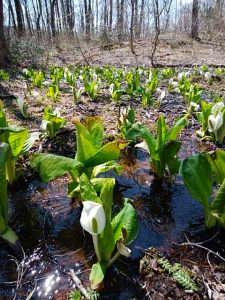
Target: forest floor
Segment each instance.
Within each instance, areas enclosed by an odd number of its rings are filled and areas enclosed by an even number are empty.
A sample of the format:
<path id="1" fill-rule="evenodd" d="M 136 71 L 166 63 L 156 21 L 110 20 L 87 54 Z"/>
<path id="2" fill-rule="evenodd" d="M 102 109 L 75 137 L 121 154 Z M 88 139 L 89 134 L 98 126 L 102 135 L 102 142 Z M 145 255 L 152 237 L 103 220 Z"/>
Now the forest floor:
<path id="1" fill-rule="evenodd" d="M 145 248 L 146 244 L 142 245 L 134 243 L 138 253 L 130 265 L 129 260 L 122 259 L 107 274 L 103 290 L 99 291 L 100 299 L 152 299 L 156 300 L 171 299 L 200 299 L 221 300 L 225 299 L 225 246 L 224 229 L 205 230 L 203 216 L 191 220 L 190 226 L 180 231 L 177 237 L 170 237 L 161 246 L 159 241 L 154 241 Z M 75 131 L 74 118 L 84 119 L 88 116 L 99 115 L 104 119 L 107 140 L 112 140 L 119 136 L 116 124 L 120 107 L 125 107 L 129 104 L 134 105 L 136 120 L 147 126 L 151 131 L 155 133 L 157 119 L 160 113 L 164 115 L 169 125 L 187 108 L 178 95 L 167 95 L 160 106 L 143 108 L 140 99 L 129 101 L 125 98 L 118 103 L 112 102 L 102 93 L 95 101 L 90 101 L 87 96 L 83 95 L 78 103 L 74 104 L 71 94 L 64 90 L 60 91 L 58 100 L 55 104 L 47 97 L 45 92 L 35 89 L 38 93 L 28 94 L 25 81 L 16 75 L 9 80 L 0 84 L 0 95 L 4 95 L 3 104 L 9 124 L 18 125 L 28 128 L 30 132 L 39 131 L 44 108 L 49 105 L 60 108 L 61 114 L 67 121 L 66 126 L 60 130 L 54 139 L 45 138 L 37 142 L 31 152 L 42 151 L 67 156 L 73 158 L 75 153 Z M 225 60 L 225 53 L 220 46 L 206 45 L 181 38 L 174 43 L 171 36 L 170 42 L 160 42 L 162 46 L 156 55 L 156 61 L 161 64 L 170 65 L 223 65 Z M 95 48 L 91 50 L 84 50 L 85 56 L 90 65 L 110 65 L 122 67 L 129 67 L 141 64 L 149 65 L 148 43 L 141 41 L 134 46 L 138 55 L 136 59 L 130 52 L 128 45 L 120 47 L 114 46 L 109 49 L 103 50 Z M 183 142 L 180 158 L 199 152 L 215 150 L 216 146 L 211 141 L 200 141 L 194 132 L 200 127 L 194 118 L 191 123 L 184 129 L 178 138 Z M 158 260 L 161 256 L 167 258 L 171 264 L 180 263 L 182 267 L 194 280 L 199 289 L 195 292 L 186 290 L 176 282 L 171 273 L 164 271 Z M 85 64 L 84 59 L 78 49 L 69 51 L 66 46 L 65 49 L 61 48 L 60 53 L 52 53 L 48 58 L 48 62 L 58 65 L 74 65 L 78 63 Z M 28 181 L 38 177 L 29 167 L 29 161 L 28 157 L 18 162 L 24 169 L 22 173 Z M 225 89 L 225 80 L 214 82 L 206 92 L 208 95 L 213 91 L 217 94 L 224 97 Z M 23 97 L 28 107 L 29 119 L 24 119 L 15 102 L 16 97 Z M 149 232 L 142 232 L 142 240 L 146 238 L 146 234 L 162 234 L 166 226 L 170 227 L 172 220 L 169 223 L 154 225 Z M 0 299 L 5 300 L 11 299 L 2 281 L 9 281 L 13 279 L 1 276 Z M 49 299 L 65 300 L 69 298 L 69 292 L 72 288 L 67 286 L 66 290 L 59 291 Z M 137 171 L 130 175 L 126 171 L 124 176 L 129 178 L 131 184 L 136 185 L 135 181 L 139 180 Z M 184 221 L 189 216 L 183 216 L 178 226 Z M 35 294 L 31 299 L 44 299 Z M 176 214 L 175 208 L 171 205 L 172 215 Z M 2 251 L 0 257 L 3 261 L 2 266 L 5 262 Z M 8 249 L 1 243 L 4 253 Z M 25 299 L 22 291 L 19 299 Z M 87 274 L 82 279 L 87 282 Z M 150 192 L 146 197 L 150 201 Z M 139 200 L 134 205 L 138 208 Z M 9 196 L 13 198 L 13 190 Z M 204 81 L 199 83 L 204 85 Z"/>

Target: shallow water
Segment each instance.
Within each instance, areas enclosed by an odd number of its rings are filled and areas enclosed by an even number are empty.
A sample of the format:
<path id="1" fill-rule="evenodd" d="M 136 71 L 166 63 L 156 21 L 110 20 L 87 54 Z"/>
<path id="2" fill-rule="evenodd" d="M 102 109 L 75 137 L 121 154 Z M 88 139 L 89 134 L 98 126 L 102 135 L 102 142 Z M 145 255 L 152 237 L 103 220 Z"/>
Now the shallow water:
<path id="1" fill-rule="evenodd" d="M 18 191 L 10 195 L 10 223 L 17 233 L 24 248 L 27 257 L 23 260 L 12 258 L 10 250 L 1 240 L 0 245 L 0 299 L 13 299 L 17 290 L 16 299 L 24 299 L 33 292 L 31 299 L 59 299 L 60 294 L 75 287 L 68 273 L 72 267 L 84 285 L 88 285 L 88 278 L 91 265 L 95 261 L 91 237 L 84 233 L 79 222 L 81 207 L 79 203 L 71 203 L 71 199 L 67 198 L 67 178 L 63 177 L 45 185 L 38 180 L 32 181 Z M 138 148 L 121 158 L 121 163 L 124 167 L 124 171 L 120 176 L 113 174 L 118 182 L 115 191 L 115 210 L 122 206 L 122 197 L 128 197 L 132 199 L 138 215 L 139 229 L 138 238 L 129 246 L 132 250 L 132 255 L 130 259 L 121 258 L 117 264 L 118 268 L 112 268 L 106 278 L 105 288 L 101 293 L 103 299 L 129 299 L 134 296 L 140 295 L 140 290 L 135 291 L 138 274 L 138 260 L 143 254 L 145 249 L 151 246 L 166 247 L 173 241 L 179 241 L 183 239 L 186 232 L 194 232 L 203 229 L 203 214 L 201 206 L 189 195 L 180 178 L 176 177 L 172 183 L 153 184 L 153 177 L 149 170 L 149 155 Z M 115 278 L 123 276 L 117 274 L 119 269 L 128 276 L 122 281 L 118 282 Z M 112 175 L 107 172 L 104 176 Z M 21 275 L 21 279 L 17 275 Z"/>

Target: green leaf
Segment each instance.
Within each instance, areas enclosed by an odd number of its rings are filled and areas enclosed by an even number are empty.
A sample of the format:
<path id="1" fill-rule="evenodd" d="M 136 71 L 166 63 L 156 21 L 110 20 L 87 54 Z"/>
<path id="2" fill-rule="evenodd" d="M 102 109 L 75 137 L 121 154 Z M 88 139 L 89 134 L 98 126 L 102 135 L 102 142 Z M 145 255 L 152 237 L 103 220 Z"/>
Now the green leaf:
<path id="1" fill-rule="evenodd" d="M 18 106 L 20 111 L 25 119 L 28 118 L 27 107 L 27 105 L 25 103 L 24 98 L 20 97 L 19 96 L 16 100 Z"/>
<path id="2" fill-rule="evenodd" d="M 179 161 L 176 157 L 177 154 L 180 150 L 181 146 L 181 142 L 177 141 L 170 141 L 163 145 L 164 153 L 164 158 L 169 169 L 170 173 L 170 175 L 174 175 L 178 173 L 179 169 L 180 162 Z"/>
<path id="3" fill-rule="evenodd" d="M 138 226 L 136 213 L 135 209 L 131 203 L 130 204 L 130 199 L 126 198 L 125 201 L 123 209 L 114 217 L 111 223 L 114 232 L 114 236 L 115 242 L 119 240 L 122 235 L 122 229 L 126 229 L 126 238 L 124 242 L 124 244 L 128 244 L 130 243 L 137 237 L 138 233 Z"/>
<path id="4" fill-rule="evenodd" d="M 11 152 L 13 157 L 18 157 L 21 153 L 23 149 L 25 143 L 28 137 L 28 130 L 26 129 L 21 128 L 20 130 L 18 127 L 18 131 L 11 131 L 9 134 L 8 140 L 10 147 Z"/>
<path id="5" fill-rule="evenodd" d="M 91 273 L 90 274 L 89 279 L 91 283 L 91 288 L 93 289 L 97 289 L 99 285 L 104 279 L 105 273 L 106 273 L 107 265 L 106 263 L 100 262 L 95 263 L 97 264 L 92 265 Z"/>
<path id="6" fill-rule="evenodd" d="M 167 129 L 164 116 L 162 115 L 160 115 L 157 122 L 157 148 L 158 150 L 165 141 Z"/>
<path id="7" fill-rule="evenodd" d="M 8 144 L 4 143 L 0 143 L 0 175 L 1 173 L 0 180 L 0 227 L 0 235 L 4 233 L 7 229 L 8 225 L 8 202 L 7 185 L 5 169 L 5 165 L 7 160 L 7 156 L 9 151 L 9 147 Z"/>
<path id="8" fill-rule="evenodd" d="M 207 211 L 209 204 L 208 202 L 213 190 L 212 187 L 212 173 L 210 164 L 205 156 L 201 154 L 197 154 L 184 159 L 181 163 L 179 172 L 183 179 L 185 185 L 196 200 L 198 200 L 203 206 Z"/>
<path id="9" fill-rule="evenodd" d="M 90 201 L 98 203 L 103 204 L 101 199 L 97 196 L 97 192 L 96 191 L 90 182 L 87 176 L 83 173 L 80 177 L 80 189 L 81 197 L 82 201 Z"/>
<path id="10" fill-rule="evenodd" d="M 188 124 L 188 121 L 186 116 L 182 116 L 180 117 L 179 117 L 168 131 L 166 136 L 166 140 L 168 141 L 172 140 L 176 140 L 178 135 L 183 128 Z"/>
<path id="11" fill-rule="evenodd" d="M 211 103 L 208 103 L 204 101 L 201 101 L 202 115 L 203 119 L 202 124 L 203 131 L 206 132 L 208 128 L 208 118 L 211 113 L 212 105 Z"/>
<path id="12" fill-rule="evenodd" d="M 225 167 L 224 169 L 225 161 L 225 151 L 223 150 L 219 150 L 219 149 L 214 152 L 210 153 L 207 153 L 206 156 L 208 160 L 210 163 L 213 174 L 213 179 L 216 183 L 221 184 L 223 181 L 225 177 Z"/>
<path id="13" fill-rule="evenodd" d="M 104 136 L 104 131 L 103 122 L 101 118 L 97 116 L 93 117 L 90 117 L 86 118 L 85 125 L 86 128 L 91 135 L 93 140 L 94 140 L 95 144 L 100 148 L 102 145 L 103 140 Z"/>
<path id="14" fill-rule="evenodd" d="M 119 158 L 120 152 L 120 145 L 117 141 L 113 141 L 113 142 L 108 143 L 98 150 L 88 159 L 84 162 L 85 166 L 88 167 L 92 167 L 97 165 L 102 164 L 108 161 L 114 160 Z"/>
<path id="15" fill-rule="evenodd" d="M 42 153 L 38 154 L 35 154 L 31 155 L 30 159 L 30 163 L 33 168 L 39 173 L 42 180 L 47 182 L 48 181 L 72 171 L 73 169 L 77 169 L 82 170 L 83 166 L 83 164 L 77 160 L 65 157 L 52 154 L 49 154 Z"/>
<path id="16" fill-rule="evenodd" d="M 152 134 L 146 129 L 146 127 L 140 124 L 134 124 L 131 129 L 128 130 L 126 134 L 126 137 L 129 141 L 129 139 L 134 140 L 138 137 L 140 137 L 145 140 L 148 146 L 149 150 L 150 153 L 153 159 L 158 159 L 158 155 L 156 155 L 156 141 Z"/>
<path id="17" fill-rule="evenodd" d="M 76 120 L 75 123 L 77 132 L 76 133 L 77 146 L 77 150 L 75 158 L 76 159 L 84 163 L 99 149 L 99 142 L 95 142 L 94 138 L 85 126 L 80 123 L 80 121 Z"/>
<path id="18" fill-rule="evenodd" d="M 212 215 L 216 217 L 221 225 L 225 228 L 225 179 L 224 179 L 221 186 L 218 191 L 216 196 L 210 207 L 210 211 Z"/>
<path id="19" fill-rule="evenodd" d="M 114 171 L 118 174 L 120 174 L 122 170 L 122 166 L 117 163 L 114 161 L 108 161 L 108 162 L 95 166 L 92 173 L 92 178 L 95 178 L 98 174 L 106 172 L 110 170 L 114 169 Z"/>

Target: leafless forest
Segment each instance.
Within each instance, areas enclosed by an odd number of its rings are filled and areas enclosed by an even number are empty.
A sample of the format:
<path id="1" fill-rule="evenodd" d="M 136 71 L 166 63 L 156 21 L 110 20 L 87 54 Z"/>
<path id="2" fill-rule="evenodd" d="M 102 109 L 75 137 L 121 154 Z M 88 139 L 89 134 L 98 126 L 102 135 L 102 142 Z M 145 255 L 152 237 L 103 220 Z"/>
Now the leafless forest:
<path id="1" fill-rule="evenodd" d="M 123 47 L 126 57 L 131 56 L 130 63 L 145 63 L 153 65 L 160 61 L 164 64 L 177 63 L 195 63 L 223 64 L 225 16 L 225 0 L 195 0 L 191 1 L 185 0 L 85 0 L 81 1 L 71 0 L 67 1 L 63 0 L 0 0 L 0 60 L 2 65 L 13 61 L 20 65 L 26 60 L 34 64 L 44 58 L 48 60 L 54 57 L 65 63 L 70 63 L 73 55 L 73 62 L 77 63 L 84 62 L 88 63 L 94 56 L 106 53 L 102 63 L 114 64 L 106 57 L 111 57 Z M 195 57 L 201 49 L 206 52 L 200 54 L 207 61 L 201 60 Z M 185 53 L 185 46 L 187 46 L 186 60 L 182 58 L 181 47 Z M 192 61 L 188 60 L 190 48 L 192 51 Z M 179 48 L 179 58 L 177 58 L 176 48 Z M 176 57 L 176 61 L 170 56 L 172 52 Z M 207 57 L 207 53 L 211 55 L 211 60 Z M 212 61 L 212 56 L 219 58 Z M 97 63 L 102 61 L 99 56 Z M 117 56 L 121 58 L 121 51 Z M 119 60 L 115 58 L 115 63 Z"/>

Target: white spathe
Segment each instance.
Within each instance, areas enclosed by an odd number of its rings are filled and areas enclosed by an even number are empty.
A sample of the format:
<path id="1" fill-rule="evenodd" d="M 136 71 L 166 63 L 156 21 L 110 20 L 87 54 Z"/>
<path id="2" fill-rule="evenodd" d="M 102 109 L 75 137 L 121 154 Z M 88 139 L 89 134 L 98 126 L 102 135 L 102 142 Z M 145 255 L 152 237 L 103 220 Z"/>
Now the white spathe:
<path id="1" fill-rule="evenodd" d="M 106 218 L 104 209 L 102 205 L 101 204 L 90 201 L 84 201 L 83 204 L 83 209 L 81 215 L 80 222 L 82 227 L 88 232 L 92 235 L 97 235 L 101 233 L 104 230 L 106 222 Z M 97 228 L 93 228 L 93 223 L 97 224 Z"/>
<path id="2" fill-rule="evenodd" d="M 208 121 L 208 127 L 209 132 L 212 132 L 216 134 L 218 129 L 222 126 L 223 122 L 223 117 L 221 112 L 219 112 L 216 116 L 212 115 L 209 116 Z"/>
<path id="3" fill-rule="evenodd" d="M 217 113 L 221 111 L 221 110 L 224 106 L 224 103 L 222 102 L 218 102 L 214 105 L 213 106 L 211 110 L 211 111 L 214 116 L 218 114 Z"/>

